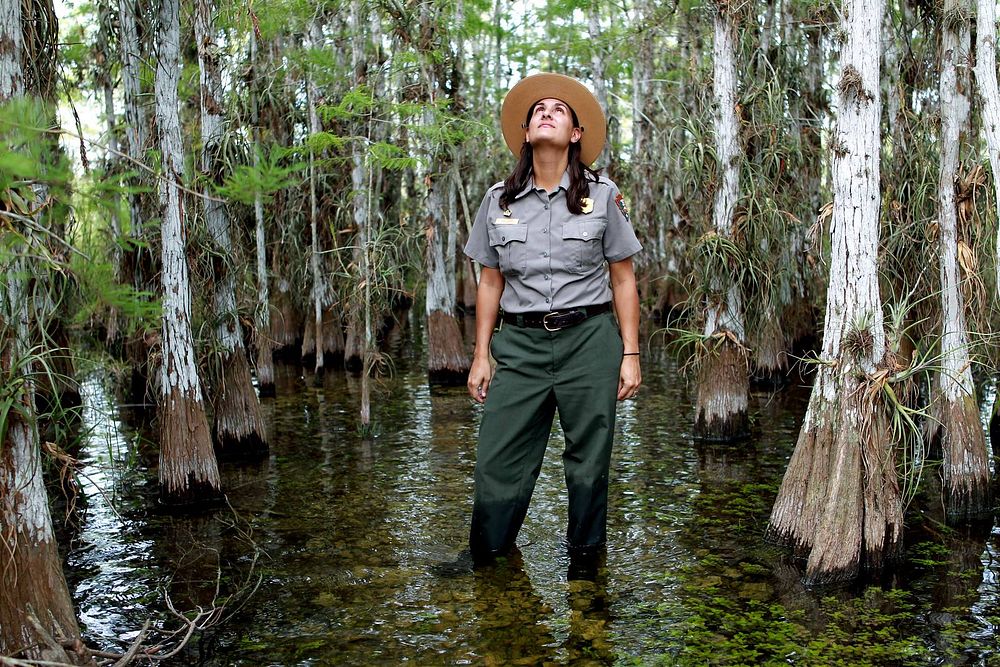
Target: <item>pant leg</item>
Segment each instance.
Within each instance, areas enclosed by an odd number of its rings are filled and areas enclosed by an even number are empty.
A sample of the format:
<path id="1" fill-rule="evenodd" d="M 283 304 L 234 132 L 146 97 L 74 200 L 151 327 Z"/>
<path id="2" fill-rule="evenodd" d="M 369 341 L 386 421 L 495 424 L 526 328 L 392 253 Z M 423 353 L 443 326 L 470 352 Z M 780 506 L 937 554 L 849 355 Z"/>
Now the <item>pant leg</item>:
<path id="1" fill-rule="evenodd" d="M 542 462 L 552 425 L 555 403 L 552 387 L 552 344 L 536 330 L 505 326 L 493 336 L 492 351 L 497 363 L 496 372 L 489 388 L 479 434 L 475 472 L 475 494 L 470 536 L 470 549 L 475 558 L 486 558 L 504 554 L 512 548 L 525 517 Z"/>
<path id="2" fill-rule="evenodd" d="M 609 471 L 616 412 L 617 394 L 623 345 L 615 320 L 608 314 L 595 317 L 570 330 L 574 335 L 560 337 L 556 355 L 557 365 L 555 391 L 560 420 L 566 439 L 563 461 L 569 498 L 569 517 L 567 529 L 567 542 L 571 549 L 593 547 L 605 544 Z"/>

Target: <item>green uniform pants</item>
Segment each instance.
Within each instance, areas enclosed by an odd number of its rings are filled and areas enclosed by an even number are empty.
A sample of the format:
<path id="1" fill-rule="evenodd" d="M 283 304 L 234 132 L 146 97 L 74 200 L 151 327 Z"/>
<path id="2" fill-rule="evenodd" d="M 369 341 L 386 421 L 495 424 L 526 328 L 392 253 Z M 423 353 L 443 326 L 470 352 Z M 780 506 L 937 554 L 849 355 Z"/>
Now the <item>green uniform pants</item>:
<path id="1" fill-rule="evenodd" d="M 490 348 L 498 366 L 489 388 L 479 434 L 475 475 L 475 496 L 469 544 L 474 557 L 482 559 L 507 553 L 513 546 L 524 519 L 540 469 L 556 409 L 565 435 L 566 447 L 562 455 L 569 498 L 568 544 L 571 550 L 602 545 L 606 540 L 608 479 L 623 342 L 616 324 L 610 312 L 589 318 L 579 325 L 555 332 L 505 324 L 494 332 Z"/>

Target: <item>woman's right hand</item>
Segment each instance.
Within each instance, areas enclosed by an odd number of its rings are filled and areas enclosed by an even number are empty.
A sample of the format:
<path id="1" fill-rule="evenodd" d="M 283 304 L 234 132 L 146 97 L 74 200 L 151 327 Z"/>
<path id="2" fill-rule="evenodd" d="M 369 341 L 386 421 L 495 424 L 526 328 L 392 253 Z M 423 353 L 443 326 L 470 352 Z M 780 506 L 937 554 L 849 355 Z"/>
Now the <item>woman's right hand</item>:
<path id="1" fill-rule="evenodd" d="M 476 341 L 467 386 L 470 396 L 480 404 L 485 402 L 494 371 L 490 361 L 489 349 L 499 310 L 499 303 L 506 283 L 501 272 L 496 268 L 482 267 L 477 291 L 476 308 Z"/>
<path id="2" fill-rule="evenodd" d="M 485 402 L 489 386 L 491 382 L 493 373 L 493 369 L 488 357 L 484 358 L 475 357 L 473 360 L 468 379 L 467 386 L 470 396 L 476 401 L 481 404 Z"/>

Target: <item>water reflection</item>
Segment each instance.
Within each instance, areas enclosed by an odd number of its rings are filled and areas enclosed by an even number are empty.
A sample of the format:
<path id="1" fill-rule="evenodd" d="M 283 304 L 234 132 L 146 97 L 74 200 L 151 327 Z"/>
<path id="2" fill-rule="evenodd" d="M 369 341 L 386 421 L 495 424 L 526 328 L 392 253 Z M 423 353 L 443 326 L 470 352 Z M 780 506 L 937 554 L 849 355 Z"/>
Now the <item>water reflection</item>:
<path id="1" fill-rule="evenodd" d="M 253 600 L 190 647 L 179 664 L 509 664 L 602 664 L 661 661 L 665 664 L 740 663 L 738 636 L 780 638 L 794 651 L 817 638 L 836 643 L 837 609 L 908 609 L 892 623 L 932 661 L 996 659 L 995 630 L 1000 614 L 998 530 L 945 539 L 922 533 L 912 539 L 907 564 L 885 590 L 904 589 L 907 599 L 868 597 L 862 588 L 812 592 L 801 585 L 801 563 L 762 541 L 770 506 L 792 450 L 808 395 L 800 388 L 753 396 L 754 438 L 734 445 L 698 444 L 690 438 L 691 405 L 686 384 L 662 350 L 650 350 L 645 368 L 646 386 L 637 398 L 620 406 L 610 485 L 607 552 L 592 564 L 572 563 L 565 549 L 566 497 L 561 457 L 564 439 L 556 422 L 516 555 L 492 568 L 474 570 L 460 557 L 467 541 L 479 409 L 461 387 L 430 390 L 417 352 L 397 363 L 396 373 L 374 387 L 375 435 L 366 441 L 357 436 L 359 381 L 343 373 L 326 373 L 318 387 L 298 367 L 276 367 L 277 397 L 262 404 L 271 444 L 271 457 L 257 466 L 222 468 L 230 506 L 203 516 L 173 517 L 155 512 L 156 475 L 132 431 L 121 423 L 99 374 L 84 383 L 88 511 L 68 560 L 67 571 L 89 639 L 103 646 L 120 648 L 150 616 L 163 619 L 163 589 L 180 608 L 210 604 L 218 586 L 223 596 L 241 587 L 251 569 L 263 578 Z M 97 491 L 98 486 L 114 496 L 120 517 Z M 924 540 L 939 546 L 916 548 Z"/>

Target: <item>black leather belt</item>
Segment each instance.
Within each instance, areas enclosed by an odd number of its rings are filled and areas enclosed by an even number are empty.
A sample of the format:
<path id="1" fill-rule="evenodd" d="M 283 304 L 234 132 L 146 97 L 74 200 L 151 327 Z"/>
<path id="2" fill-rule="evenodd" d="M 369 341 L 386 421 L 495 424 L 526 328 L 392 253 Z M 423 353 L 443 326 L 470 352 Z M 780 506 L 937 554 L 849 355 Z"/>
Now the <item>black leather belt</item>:
<path id="1" fill-rule="evenodd" d="M 611 302 L 606 302 L 598 305 L 548 312 L 502 313 L 502 322 L 517 326 L 535 328 L 543 328 L 549 331 L 556 331 L 577 325 L 589 318 L 607 312 L 611 311 Z"/>

